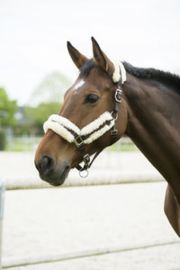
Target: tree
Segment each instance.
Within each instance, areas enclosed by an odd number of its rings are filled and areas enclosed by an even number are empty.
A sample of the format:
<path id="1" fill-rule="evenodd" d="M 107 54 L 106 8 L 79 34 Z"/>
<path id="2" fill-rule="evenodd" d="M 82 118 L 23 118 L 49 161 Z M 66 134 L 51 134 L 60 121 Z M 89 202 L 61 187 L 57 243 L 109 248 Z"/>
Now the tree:
<path id="1" fill-rule="evenodd" d="M 71 85 L 71 82 L 67 77 L 60 73 L 55 71 L 47 75 L 44 79 L 34 91 L 30 100 L 30 105 L 32 106 L 36 106 L 41 103 L 58 102 L 62 103 L 63 101 L 63 96 L 68 87 Z"/>
<path id="2" fill-rule="evenodd" d="M 29 102 L 29 105 L 25 107 L 19 108 L 22 120 L 18 121 L 18 126 L 16 129 L 16 134 L 20 134 L 24 133 L 29 134 L 33 133 L 37 135 L 43 135 L 43 124 L 48 118 L 53 113 L 57 114 L 60 110 L 63 99 L 64 94 L 67 89 L 71 84 L 70 80 L 65 76 L 58 72 L 53 72 L 48 75 L 45 78 L 34 91 Z"/>
<path id="3" fill-rule="evenodd" d="M 56 114 L 60 111 L 61 105 L 60 103 L 54 102 L 50 102 L 48 103 L 42 103 L 40 104 L 36 107 L 26 107 L 25 110 L 25 116 L 23 116 L 27 119 L 27 123 L 29 127 L 30 126 L 35 129 L 35 133 L 38 135 L 44 134 L 43 133 L 43 123 L 48 119 L 51 114 Z"/>
<path id="4" fill-rule="evenodd" d="M 14 116 L 17 110 L 17 103 L 18 102 L 9 100 L 9 98 L 4 88 L 0 88 L 0 117 L 1 125 L 4 126 L 14 126 L 16 123 L 16 121 Z"/>

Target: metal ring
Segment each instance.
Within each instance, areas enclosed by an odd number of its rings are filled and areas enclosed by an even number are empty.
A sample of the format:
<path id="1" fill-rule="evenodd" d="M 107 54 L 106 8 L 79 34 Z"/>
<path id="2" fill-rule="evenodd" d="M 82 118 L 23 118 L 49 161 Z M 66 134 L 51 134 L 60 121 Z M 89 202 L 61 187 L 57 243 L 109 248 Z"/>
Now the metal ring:
<path id="1" fill-rule="evenodd" d="M 118 119 L 118 113 L 113 111 L 112 110 L 111 115 L 115 121 Z M 113 115 L 115 112 L 115 117 L 113 117 Z"/>
<path id="2" fill-rule="evenodd" d="M 89 173 L 87 169 L 85 170 L 83 170 L 79 171 L 79 174 L 81 178 L 85 178 L 88 177 Z"/>

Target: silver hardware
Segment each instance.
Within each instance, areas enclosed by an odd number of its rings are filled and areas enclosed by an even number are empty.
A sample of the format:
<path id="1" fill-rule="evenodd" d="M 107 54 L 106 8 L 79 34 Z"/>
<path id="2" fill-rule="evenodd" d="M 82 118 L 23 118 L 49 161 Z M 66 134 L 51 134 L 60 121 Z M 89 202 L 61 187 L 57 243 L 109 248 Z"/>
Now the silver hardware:
<path id="1" fill-rule="evenodd" d="M 85 178 L 88 177 L 89 173 L 87 169 L 85 170 L 81 170 L 80 169 L 79 174 L 81 178 Z"/>
<path id="2" fill-rule="evenodd" d="M 118 119 L 118 112 L 117 114 L 114 110 L 113 112 L 112 110 L 111 115 L 115 121 Z M 115 114 L 115 117 L 112 115 Z"/>
<path id="3" fill-rule="evenodd" d="M 117 89 L 114 96 L 116 101 L 116 102 L 120 103 L 121 102 L 121 98 L 122 94 L 123 93 L 121 89 L 117 88 Z"/>
<path id="4" fill-rule="evenodd" d="M 81 136 L 80 135 L 78 136 L 75 138 L 74 137 L 74 142 L 77 147 L 80 148 L 84 143 L 84 142 Z"/>

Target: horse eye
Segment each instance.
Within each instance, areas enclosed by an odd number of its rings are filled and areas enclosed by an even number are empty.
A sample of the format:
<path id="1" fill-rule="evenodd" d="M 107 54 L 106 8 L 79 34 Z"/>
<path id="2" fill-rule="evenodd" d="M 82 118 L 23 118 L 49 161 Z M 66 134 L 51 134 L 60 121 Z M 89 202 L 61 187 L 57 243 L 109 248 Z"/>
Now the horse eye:
<path id="1" fill-rule="evenodd" d="M 84 103 L 92 103 L 90 104 L 97 102 L 99 98 L 98 96 L 93 94 L 88 94 L 90 95 L 87 95 L 84 101 Z"/>

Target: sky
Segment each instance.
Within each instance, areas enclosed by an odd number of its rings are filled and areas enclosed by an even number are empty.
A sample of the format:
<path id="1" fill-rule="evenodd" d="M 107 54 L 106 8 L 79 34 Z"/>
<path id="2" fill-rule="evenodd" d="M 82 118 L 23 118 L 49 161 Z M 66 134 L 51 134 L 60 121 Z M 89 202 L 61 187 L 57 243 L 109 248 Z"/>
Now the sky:
<path id="1" fill-rule="evenodd" d="M 17 100 L 19 105 L 29 104 L 28 103 L 32 94 L 45 77 L 52 72 L 57 71 L 65 75 L 73 82 L 76 78 L 78 74 L 78 70 L 74 65 L 68 53 L 66 44 L 69 40 L 77 49 L 88 57 L 92 57 L 92 51 L 91 36 L 93 36 L 110 59 L 117 60 L 125 60 L 136 66 L 145 67 L 153 67 L 167 71 L 176 72 L 180 70 L 180 0 L 174 0 L 76 0 L 0 0 L 0 87 L 5 87 L 10 99 Z"/>

